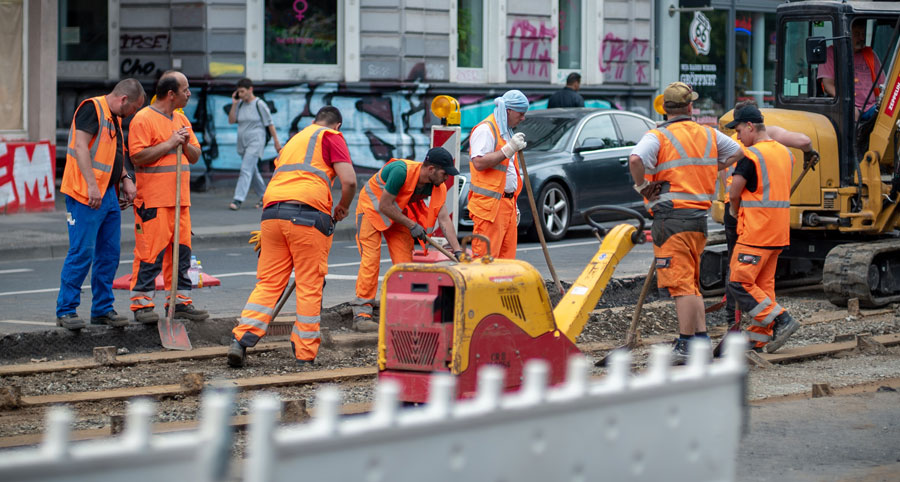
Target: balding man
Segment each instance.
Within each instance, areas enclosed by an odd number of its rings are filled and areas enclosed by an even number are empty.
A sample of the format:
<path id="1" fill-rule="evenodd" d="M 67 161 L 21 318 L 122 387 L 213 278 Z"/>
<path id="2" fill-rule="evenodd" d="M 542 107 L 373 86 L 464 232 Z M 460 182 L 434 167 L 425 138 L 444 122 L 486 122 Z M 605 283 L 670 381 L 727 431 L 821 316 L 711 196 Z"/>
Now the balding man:
<path id="1" fill-rule="evenodd" d="M 135 186 L 132 179 L 127 176 L 124 164 L 127 153 L 120 120 L 133 115 L 145 102 L 145 93 L 140 83 L 134 79 L 125 79 L 117 84 L 111 93 L 84 100 L 75 112 L 69 135 L 67 157 L 61 188 L 65 196 L 70 247 L 61 272 L 60 287 L 56 309 L 57 325 L 72 330 L 80 330 L 86 325 L 78 316 L 76 310 L 80 303 L 81 287 L 89 269 L 92 271 L 92 296 L 91 323 L 121 327 L 128 323 L 127 318 L 117 314 L 113 307 L 112 282 L 119 263 L 121 215 L 117 192 L 120 186 L 126 201 L 130 202 L 135 196 Z"/>
<path id="2" fill-rule="evenodd" d="M 182 146 L 184 157 L 191 164 L 197 163 L 201 152 L 199 143 L 187 118 L 176 109 L 185 107 L 191 95 L 187 78 L 180 72 L 170 71 L 163 74 L 157 84 L 156 101 L 136 114 L 129 127 L 129 143 L 132 163 L 135 167 L 137 193 L 134 201 L 135 217 L 135 246 L 131 288 L 131 309 L 137 322 L 148 324 L 156 323 L 160 317 L 154 312 L 153 297 L 156 277 L 162 269 L 165 282 L 165 290 L 170 291 L 172 281 L 172 250 L 174 241 L 180 245 L 175 318 L 202 321 L 209 317 L 208 313 L 194 307 L 190 296 L 192 285 L 187 273 L 190 266 L 191 250 L 190 191 L 189 187 L 190 171 L 187 165 L 182 171 L 180 179 L 176 179 L 176 148 Z M 179 240 L 174 240 L 176 184 L 181 183 L 181 203 L 179 217 Z"/>

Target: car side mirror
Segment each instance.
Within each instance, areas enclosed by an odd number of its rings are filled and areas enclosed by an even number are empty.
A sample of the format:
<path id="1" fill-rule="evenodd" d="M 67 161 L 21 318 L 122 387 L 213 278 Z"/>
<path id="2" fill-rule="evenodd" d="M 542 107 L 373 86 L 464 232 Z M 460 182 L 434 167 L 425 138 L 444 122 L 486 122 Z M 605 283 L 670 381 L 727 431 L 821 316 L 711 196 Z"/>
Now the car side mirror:
<path id="1" fill-rule="evenodd" d="M 602 149 L 606 147 L 604 141 L 600 138 L 586 138 L 581 145 L 575 148 L 575 152 L 578 153 L 586 151 L 590 151 Z"/>
<path id="2" fill-rule="evenodd" d="M 806 39 L 806 52 L 807 62 L 810 64 L 821 64 L 826 62 L 827 58 L 825 39 L 824 37 L 810 37 Z"/>

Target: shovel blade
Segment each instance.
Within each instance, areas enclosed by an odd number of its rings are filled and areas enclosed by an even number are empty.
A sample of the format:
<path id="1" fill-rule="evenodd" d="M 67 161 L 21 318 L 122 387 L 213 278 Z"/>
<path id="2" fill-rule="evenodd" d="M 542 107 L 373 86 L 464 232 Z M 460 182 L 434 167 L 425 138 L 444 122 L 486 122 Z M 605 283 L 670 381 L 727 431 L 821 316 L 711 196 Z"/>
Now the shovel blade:
<path id="1" fill-rule="evenodd" d="M 167 317 L 159 320 L 158 325 L 158 329 L 163 347 L 167 349 L 186 351 L 192 350 L 192 346 L 185 326 L 182 322 L 174 319 L 170 320 Z"/>

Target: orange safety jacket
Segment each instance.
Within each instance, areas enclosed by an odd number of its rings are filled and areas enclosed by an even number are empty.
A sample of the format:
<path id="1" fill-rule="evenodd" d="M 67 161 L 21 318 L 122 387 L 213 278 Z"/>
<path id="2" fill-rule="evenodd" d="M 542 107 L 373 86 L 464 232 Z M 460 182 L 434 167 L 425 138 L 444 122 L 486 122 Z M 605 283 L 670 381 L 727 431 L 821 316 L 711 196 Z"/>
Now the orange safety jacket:
<path id="1" fill-rule="evenodd" d="M 327 214 L 332 214 L 333 201 L 331 190 L 336 173 L 332 167 L 327 165 L 322 155 L 323 137 L 326 133 L 343 137 L 341 132 L 313 123 L 295 135 L 288 141 L 275 161 L 275 171 L 266 189 L 263 199 L 264 205 L 285 201 L 299 201 Z"/>
<path id="2" fill-rule="evenodd" d="M 497 214 L 506 183 L 506 173 L 511 159 L 507 158 L 493 167 L 480 171 L 475 168 L 474 163 L 470 161 L 471 186 L 468 195 L 468 210 L 472 216 L 493 222 Z M 493 151 L 500 151 L 507 143 L 499 133 L 499 128 L 492 113 L 484 120 L 473 128 L 472 132 L 482 124 L 486 124 L 490 127 L 495 143 Z M 517 178 L 520 178 L 518 153 L 513 156 L 513 160 Z M 518 182 L 514 197 L 515 202 L 522 188 L 522 182 Z"/>
<path id="3" fill-rule="evenodd" d="M 141 166 L 135 166 L 135 180 L 137 191 L 135 206 L 142 205 L 149 208 L 158 207 L 175 207 L 176 189 L 176 149 L 172 149 L 155 161 Z M 183 127 L 191 131 L 192 144 L 197 146 L 191 123 L 185 116 L 176 110 L 170 118 L 150 105 L 139 110 L 129 125 L 130 144 L 133 145 L 138 129 L 144 130 L 139 134 L 144 137 L 149 134 L 163 140 L 169 137 L 171 133 Z M 190 206 L 190 166 L 187 156 L 183 153 L 181 159 L 181 207 Z M 133 154 L 139 151 L 133 150 Z"/>
<path id="4" fill-rule="evenodd" d="M 433 226 L 441 207 L 443 206 L 446 198 L 446 185 L 434 186 L 426 210 L 421 206 L 415 207 L 416 213 L 411 213 L 408 208 L 409 202 L 416 188 L 423 163 L 404 159 L 391 159 L 386 165 L 392 162 L 406 162 L 406 179 L 400 191 L 396 196 L 395 203 L 401 212 L 405 212 L 407 216 L 427 229 Z M 379 211 L 379 204 L 386 182 L 382 177 L 382 170 L 379 171 L 369 179 L 359 197 L 356 213 L 365 215 L 367 220 L 379 231 L 386 231 L 394 221 Z M 424 203 L 424 199 L 413 204 L 415 204 Z M 410 214 L 418 216 L 413 218 Z"/>
<path id="5" fill-rule="evenodd" d="M 875 65 L 875 55 L 873 49 L 870 47 L 864 47 L 861 51 L 865 62 L 870 72 L 873 84 L 877 84 L 877 75 Z M 874 89 L 874 97 L 877 98 L 880 94 L 880 88 L 876 85 Z"/>
<path id="6" fill-rule="evenodd" d="M 688 209 L 706 211 L 710 208 L 715 195 L 718 168 L 717 161 L 718 154 L 715 134 L 711 128 L 700 125 L 688 119 L 680 120 L 676 119 L 651 130 L 658 138 L 660 145 L 656 168 L 646 170 L 645 179 L 649 181 L 663 181 L 668 183 L 663 189 L 658 199 L 651 202 L 644 198 L 649 211 L 662 215 L 669 214 L 678 209 Z"/>
<path id="7" fill-rule="evenodd" d="M 781 144 L 773 140 L 769 140 L 756 143 L 745 150 L 746 157 L 754 163 L 757 176 L 757 190 L 752 193 L 745 189 L 741 194 L 741 204 L 738 216 L 737 230 L 739 237 L 738 242 L 745 245 L 765 247 L 789 246 L 790 242 L 790 196 L 791 178 L 794 159 L 789 150 Z"/>
<path id="8" fill-rule="evenodd" d="M 435 230 L 437 225 L 438 215 L 446 200 L 446 184 L 443 183 L 439 186 L 432 187 L 432 195 L 428 198 L 409 203 L 403 213 L 425 229 L 427 235 L 431 236 Z M 419 244 L 427 251 L 428 247 L 427 243 L 423 240 L 418 240 Z"/>
<path id="9" fill-rule="evenodd" d="M 106 100 L 105 96 L 98 96 L 82 101 L 79 108 L 87 102 L 93 102 L 98 116 L 99 130 L 89 143 L 91 163 L 98 187 L 103 190 L 108 186 L 115 161 L 118 138 L 115 123 L 119 123 L 119 129 L 121 133 L 121 126 L 119 118 L 113 115 Z M 87 183 L 78 167 L 75 152 L 75 134 L 76 126 L 73 120 L 67 145 L 66 163 L 60 190 L 82 204 L 88 204 L 89 200 Z"/>

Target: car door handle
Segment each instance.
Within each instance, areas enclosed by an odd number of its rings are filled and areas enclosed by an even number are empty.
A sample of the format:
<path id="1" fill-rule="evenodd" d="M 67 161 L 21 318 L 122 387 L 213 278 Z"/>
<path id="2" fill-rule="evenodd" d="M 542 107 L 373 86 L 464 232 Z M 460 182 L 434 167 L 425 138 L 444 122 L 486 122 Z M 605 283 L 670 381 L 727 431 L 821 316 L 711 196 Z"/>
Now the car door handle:
<path id="1" fill-rule="evenodd" d="M 617 159 L 620 163 L 625 164 L 628 162 L 629 158 L 630 157 L 622 157 Z"/>

